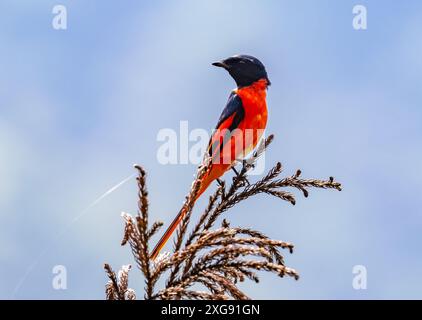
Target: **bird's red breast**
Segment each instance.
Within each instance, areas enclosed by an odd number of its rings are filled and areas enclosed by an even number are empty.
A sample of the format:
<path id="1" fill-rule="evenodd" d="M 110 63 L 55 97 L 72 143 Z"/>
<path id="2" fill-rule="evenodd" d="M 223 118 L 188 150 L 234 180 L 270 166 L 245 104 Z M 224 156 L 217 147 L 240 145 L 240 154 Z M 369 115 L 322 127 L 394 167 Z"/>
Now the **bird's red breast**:
<path id="1" fill-rule="evenodd" d="M 268 115 L 266 101 L 266 91 L 268 83 L 266 79 L 262 79 L 255 82 L 251 85 L 246 87 L 239 88 L 235 90 L 236 94 L 240 96 L 245 112 L 245 116 L 244 120 L 240 123 L 239 128 L 243 130 L 246 129 L 253 129 L 253 131 L 257 131 L 257 136 L 254 138 L 251 146 L 246 146 L 246 149 L 254 148 L 261 137 L 263 131 L 266 127 Z"/>
<path id="2" fill-rule="evenodd" d="M 235 89 L 234 93 L 240 97 L 244 111 L 244 116 L 236 128 L 232 132 L 230 140 L 225 143 L 220 152 L 214 155 L 212 161 L 212 167 L 208 175 L 204 179 L 198 196 L 204 192 L 211 183 L 211 182 L 220 177 L 233 166 L 236 160 L 242 159 L 255 148 L 263 133 L 266 127 L 268 115 L 266 100 L 266 91 L 268 84 L 266 79 L 261 79 L 248 86 Z M 222 143 L 224 134 L 220 134 L 231 126 L 235 113 L 220 124 L 216 131 L 212 136 L 210 145 Z"/>

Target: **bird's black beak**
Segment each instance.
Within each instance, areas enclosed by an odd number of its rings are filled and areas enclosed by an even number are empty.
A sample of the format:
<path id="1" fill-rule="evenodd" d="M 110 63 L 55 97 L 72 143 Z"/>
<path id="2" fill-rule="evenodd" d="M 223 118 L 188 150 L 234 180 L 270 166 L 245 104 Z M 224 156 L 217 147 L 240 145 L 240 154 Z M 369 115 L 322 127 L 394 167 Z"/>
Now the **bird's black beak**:
<path id="1" fill-rule="evenodd" d="M 230 67 L 223 61 L 218 61 L 213 63 L 212 64 L 212 65 L 217 67 L 221 67 L 225 69 L 227 69 Z"/>

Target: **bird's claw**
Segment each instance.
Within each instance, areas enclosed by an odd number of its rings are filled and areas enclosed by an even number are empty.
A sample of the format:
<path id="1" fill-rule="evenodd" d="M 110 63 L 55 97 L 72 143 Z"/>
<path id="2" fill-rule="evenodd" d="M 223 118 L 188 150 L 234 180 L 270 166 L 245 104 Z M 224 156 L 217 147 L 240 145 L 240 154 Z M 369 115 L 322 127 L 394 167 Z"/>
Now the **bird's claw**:
<path id="1" fill-rule="evenodd" d="M 249 186 L 250 184 L 250 183 L 246 177 L 245 176 L 241 176 L 239 172 L 235 169 L 235 167 L 230 168 L 233 170 L 236 176 L 237 177 L 233 177 L 233 180 L 238 179 L 242 182 L 244 186 Z"/>

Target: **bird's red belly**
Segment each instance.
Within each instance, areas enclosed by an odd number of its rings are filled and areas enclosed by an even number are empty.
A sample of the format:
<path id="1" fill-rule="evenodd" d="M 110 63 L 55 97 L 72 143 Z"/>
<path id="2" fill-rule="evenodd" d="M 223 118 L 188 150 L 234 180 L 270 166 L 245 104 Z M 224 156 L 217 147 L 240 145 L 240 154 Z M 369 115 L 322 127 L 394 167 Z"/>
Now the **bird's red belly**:
<path id="1" fill-rule="evenodd" d="M 205 190 L 212 181 L 220 177 L 238 160 L 242 159 L 255 148 L 262 136 L 266 127 L 267 121 L 267 109 L 264 95 L 264 97 L 260 99 L 242 99 L 242 103 L 245 110 L 245 119 L 239 124 L 238 128 L 234 129 L 231 136 L 230 141 L 225 144 L 221 153 L 215 158 L 213 158 L 213 167 L 208 176 L 204 179 L 201 193 Z"/>
<path id="2" fill-rule="evenodd" d="M 253 86 L 245 88 L 238 89 L 237 94 L 241 97 L 243 106 L 245 111 L 245 117 L 239 127 L 243 133 L 244 145 L 243 155 L 245 155 L 254 149 L 262 136 L 266 127 L 268 115 L 267 113 L 266 96 L 266 87 L 262 85 L 262 88 L 258 82 L 257 86 Z"/>

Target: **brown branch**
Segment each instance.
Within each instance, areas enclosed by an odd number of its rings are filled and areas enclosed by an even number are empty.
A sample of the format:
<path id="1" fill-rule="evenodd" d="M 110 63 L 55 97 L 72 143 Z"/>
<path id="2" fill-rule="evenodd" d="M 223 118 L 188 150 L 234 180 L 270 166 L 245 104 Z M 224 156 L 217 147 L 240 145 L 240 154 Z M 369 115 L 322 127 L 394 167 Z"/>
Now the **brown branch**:
<path id="1" fill-rule="evenodd" d="M 120 290 L 120 289 L 116 276 L 115 272 L 112 269 L 109 264 L 104 264 L 104 268 L 109 279 L 110 279 L 110 283 L 106 286 L 107 299 L 110 300 L 124 300 L 124 295 Z"/>
<path id="2" fill-rule="evenodd" d="M 122 214 L 125 224 L 122 245 L 129 244 L 135 260 L 145 279 L 145 299 L 250 299 L 247 295 L 238 288 L 237 283 L 247 279 L 259 283 L 258 271 L 272 272 L 282 277 L 286 275 L 298 279 L 298 273 L 285 265 L 282 250 L 293 252 L 293 243 L 271 239 L 259 231 L 247 228 L 231 227 L 226 218 L 222 222 L 220 228 L 214 229 L 215 223 L 224 213 L 237 204 L 258 194 L 267 194 L 281 199 L 294 205 L 296 201 L 293 190 L 298 190 L 307 198 L 310 188 L 331 189 L 341 190 L 341 185 L 331 177 L 327 180 L 311 179 L 302 179 L 300 170 L 288 177 L 280 178 L 283 168 L 279 161 L 260 179 L 253 183 L 248 182 L 248 173 L 254 166 L 259 156 L 263 154 L 273 139 L 272 135 L 262 142 L 250 158 L 243 161 L 239 174 L 232 178 L 231 184 L 227 184 L 223 181 L 209 199 L 208 204 L 184 242 L 191 220 L 194 203 L 201 186 L 202 177 L 208 172 L 210 160 L 207 156 L 199 169 L 183 207 L 185 215 L 177 232 L 172 253 L 159 255 L 153 263 L 149 255 L 149 240 L 162 227 L 162 222 L 154 222 L 150 228 L 148 224 L 149 206 L 145 170 L 139 166 L 135 166 L 139 173 L 137 178 L 138 190 L 138 215 L 134 218 L 128 214 Z M 128 287 L 128 274 L 131 266 L 123 266 L 117 278 L 110 266 L 106 263 L 105 268 L 109 280 L 106 285 L 106 299 L 116 300 L 135 299 L 137 294 Z M 165 287 L 156 292 L 155 285 L 164 274 L 168 274 Z M 193 285 L 200 285 L 208 291 L 191 290 Z"/>

